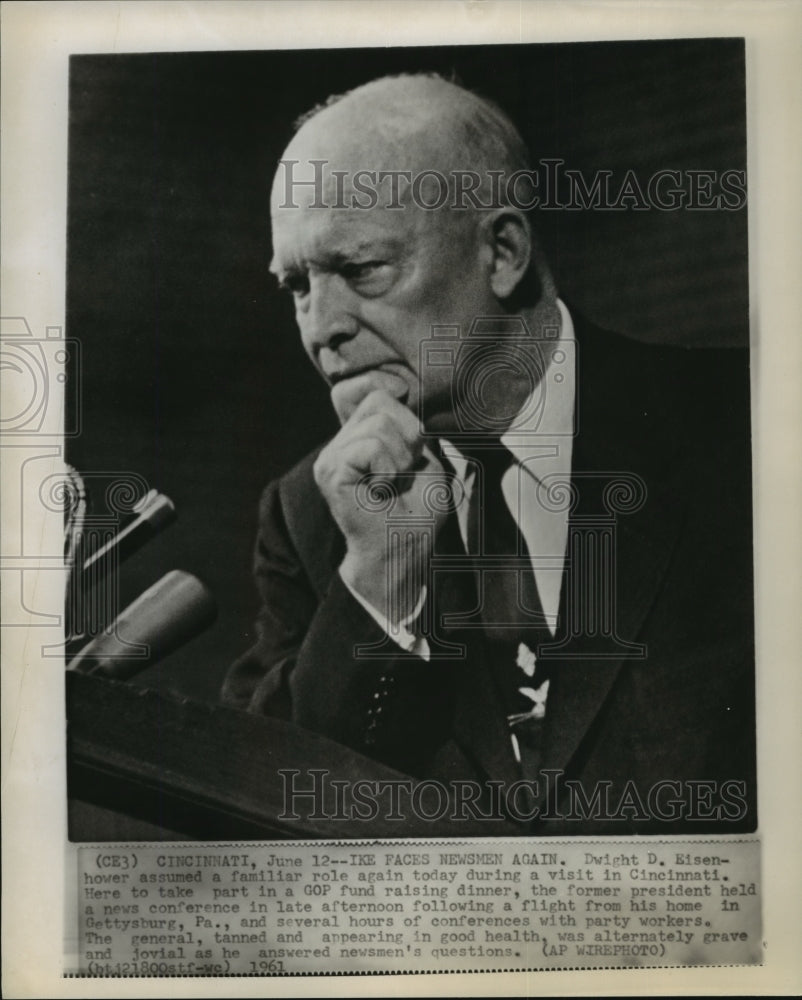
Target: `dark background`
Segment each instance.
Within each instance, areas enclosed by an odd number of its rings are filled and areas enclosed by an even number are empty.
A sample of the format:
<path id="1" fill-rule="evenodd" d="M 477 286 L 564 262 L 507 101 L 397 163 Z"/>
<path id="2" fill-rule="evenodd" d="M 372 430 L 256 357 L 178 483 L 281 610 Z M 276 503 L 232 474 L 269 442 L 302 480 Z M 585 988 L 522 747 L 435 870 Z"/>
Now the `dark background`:
<path id="1" fill-rule="evenodd" d="M 297 116 L 327 96 L 388 73 L 437 70 L 498 101 L 516 120 L 536 159 L 559 157 L 590 179 L 597 169 L 612 170 L 617 181 L 631 168 L 643 185 L 657 169 L 745 170 L 746 154 L 743 41 L 715 40 L 229 53 L 75 56 L 71 59 L 68 230 L 67 333 L 83 343 L 80 387 L 82 434 L 69 444 L 68 461 L 83 472 L 136 472 L 176 502 L 179 522 L 123 565 L 120 599 L 124 605 L 169 569 L 183 568 L 205 579 L 218 599 L 217 625 L 140 678 L 141 682 L 215 700 L 225 668 L 251 643 L 256 604 L 250 569 L 258 497 L 264 485 L 327 436 L 335 427 L 326 392 L 302 352 L 289 304 L 276 290 L 267 269 L 271 254 L 268 205 L 271 178 Z M 641 339 L 700 346 L 745 344 L 748 330 L 747 211 L 542 211 L 536 215 L 541 237 L 554 266 L 563 298 L 596 322 Z"/>

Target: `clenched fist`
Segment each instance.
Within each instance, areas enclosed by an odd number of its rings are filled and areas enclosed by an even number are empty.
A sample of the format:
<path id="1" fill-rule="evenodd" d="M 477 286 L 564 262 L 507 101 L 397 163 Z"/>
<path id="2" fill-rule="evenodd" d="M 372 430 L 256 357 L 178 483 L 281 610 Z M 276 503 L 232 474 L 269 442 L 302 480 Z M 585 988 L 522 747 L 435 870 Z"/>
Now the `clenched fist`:
<path id="1" fill-rule="evenodd" d="M 424 501 L 424 492 L 439 484 L 447 490 L 447 477 L 440 462 L 424 443 L 421 424 L 404 403 L 406 386 L 396 375 L 376 369 L 335 384 L 331 398 L 342 423 L 341 430 L 318 457 L 314 467 L 315 480 L 345 538 L 347 550 L 340 572 L 345 582 L 393 624 L 399 624 L 413 612 L 421 597 L 430 550 L 432 510 Z M 363 501 L 368 488 L 385 482 L 396 498 L 391 510 L 402 544 L 388 552 L 387 509 L 375 510 Z M 440 528 L 446 514 L 442 511 L 435 513 L 434 531 Z"/>

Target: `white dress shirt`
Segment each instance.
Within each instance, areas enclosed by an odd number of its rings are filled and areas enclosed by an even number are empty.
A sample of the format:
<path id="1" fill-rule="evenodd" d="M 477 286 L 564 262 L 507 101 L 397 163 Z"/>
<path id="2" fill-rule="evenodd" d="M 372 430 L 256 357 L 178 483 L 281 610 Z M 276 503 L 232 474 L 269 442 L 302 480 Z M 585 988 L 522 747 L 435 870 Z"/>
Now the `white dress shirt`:
<path id="1" fill-rule="evenodd" d="M 576 366 L 573 322 L 565 305 L 558 299 L 561 322 L 559 335 L 543 378 L 500 441 L 510 451 L 513 460 L 502 478 L 502 492 L 529 551 L 541 605 L 552 635 L 556 632 L 568 531 L 568 509 L 548 510 L 538 497 L 551 482 L 570 482 L 573 437 Z M 382 612 L 346 583 L 353 596 L 402 649 L 429 659 L 427 638 L 415 635 L 414 626 L 426 600 L 425 589 L 414 611 L 399 625 L 393 625 Z M 464 491 L 464 498 L 457 509 L 460 531 L 468 553 L 468 513 L 475 475 L 456 444 L 441 439 L 442 452 L 452 464 Z"/>

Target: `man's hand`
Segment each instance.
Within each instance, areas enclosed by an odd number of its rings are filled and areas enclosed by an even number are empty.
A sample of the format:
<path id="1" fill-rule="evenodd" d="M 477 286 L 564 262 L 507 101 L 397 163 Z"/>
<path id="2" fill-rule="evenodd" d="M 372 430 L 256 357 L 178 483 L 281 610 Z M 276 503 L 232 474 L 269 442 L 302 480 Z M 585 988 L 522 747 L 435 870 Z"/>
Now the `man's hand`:
<path id="1" fill-rule="evenodd" d="M 344 581 L 394 624 L 399 624 L 413 612 L 420 598 L 433 539 L 421 520 L 437 530 L 445 518 L 445 513 L 432 514 L 432 507 L 424 502 L 424 491 L 449 487 L 441 464 L 423 443 L 422 428 L 414 414 L 399 399 L 405 387 L 401 380 L 383 372 L 370 372 L 336 385 L 332 393 L 334 405 L 344 422 L 340 432 L 320 454 L 314 466 L 315 480 L 346 539 L 347 551 L 340 571 Z M 371 509 L 364 499 L 372 488 L 378 496 L 383 485 L 396 499 L 382 509 Z M 392 553 L 388 551 L 387 518 L 396 522 L 401 543 Z"/>

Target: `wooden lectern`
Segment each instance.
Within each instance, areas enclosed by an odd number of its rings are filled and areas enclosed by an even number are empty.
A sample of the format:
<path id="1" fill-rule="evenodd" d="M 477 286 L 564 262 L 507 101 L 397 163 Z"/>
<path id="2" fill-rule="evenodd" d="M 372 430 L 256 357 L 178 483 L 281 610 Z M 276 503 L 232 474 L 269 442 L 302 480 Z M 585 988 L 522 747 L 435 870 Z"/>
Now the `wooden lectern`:
<path id="1" fill-rule="evenodd" d="M 360 818 L 342 798 L 356 781 L 404 782 L 408 789 L 414 780 L 331 741 L 286 722 L 165 694 L 97 676 L 67 671 L 69 837 L 72 841 L 203 840 L 436 837 L 520 835 L 521 829 L 503 821 L 451 822 L 447 818 L 430 820 L 409 814 L 392 819 L 393 809 L 381 809 L 374 819 Z M 325 797 L 302 794 L 317 780 L 326 788 Z M 287 786 L 301 793 L 287 802 Z"/>

